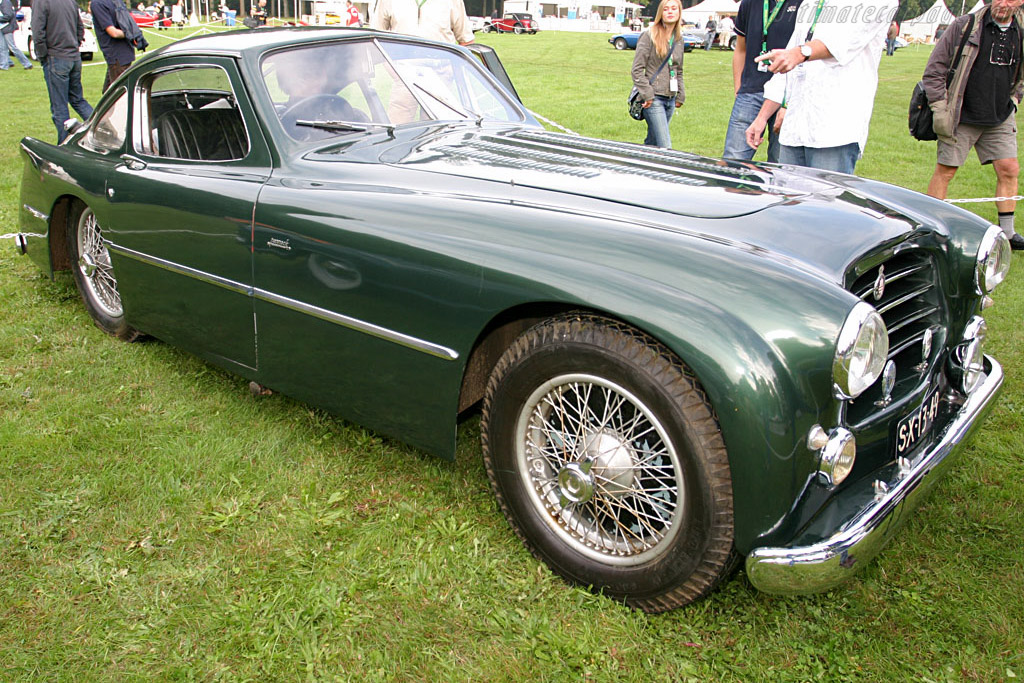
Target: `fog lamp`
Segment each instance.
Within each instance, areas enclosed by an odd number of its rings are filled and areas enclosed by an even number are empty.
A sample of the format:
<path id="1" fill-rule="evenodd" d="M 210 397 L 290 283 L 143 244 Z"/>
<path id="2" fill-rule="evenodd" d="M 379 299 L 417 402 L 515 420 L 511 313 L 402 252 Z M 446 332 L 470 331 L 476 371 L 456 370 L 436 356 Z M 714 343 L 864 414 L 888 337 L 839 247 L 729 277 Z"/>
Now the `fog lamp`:
<path id="1" fill-rule="evenodd" d="M 821 450 L 818 469 L 820 476 L 825 484 L 832 486 L 840 484 L 850 473 L 854 465 L 856 454 L 856 440 L 854 436 L 849 430 L 840 427 L 833 430 L 828 436 Z M 816 445 L 821 441 L 816 439 L 809 439 L 808 444 Z"/>
<path id="2" fill-rule="evenodd" d="M 987 326 L 983 318 L 975 315 L 965 328 L 963 339 L 955 348 L 951 358 L 955 378 L 959 380 L 961 390 L 967 394 L 973 392 L 981 382 L 984 376 L 984 343 L 987 332 Z"/>

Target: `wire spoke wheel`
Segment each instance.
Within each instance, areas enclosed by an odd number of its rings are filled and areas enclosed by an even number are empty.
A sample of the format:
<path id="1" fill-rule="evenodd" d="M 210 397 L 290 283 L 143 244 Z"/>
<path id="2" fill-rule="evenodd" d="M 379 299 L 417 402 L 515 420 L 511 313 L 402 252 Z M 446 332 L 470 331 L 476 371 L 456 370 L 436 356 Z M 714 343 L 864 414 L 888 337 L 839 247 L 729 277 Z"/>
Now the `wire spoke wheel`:
<path id="1" fill-rule="evenodd" d="M 564 578 L 651 613 L 683 606 L 709 593 L 734 568 L 732 483 L 727 454 L 715 413 L 693 372 L 665 346 L 627 324 L 582 312 L 559 315 L 527 329 L 508 347 L 493 369 L 485 392 L 481 429 L 485 468 L 502 512 L 530 552 Z"/>
<path id="2" fill-rule="evenodd" d="M 80 215 L 77 233 L 78 258 L 76 266 L 84 277 L 84 281 L 95 304 L 110 317 L 120 317 L 123 313 L 121 299 L 111 265 L 109 253 L 104 243 L 101 229 L 91 209 L 87 209 Z"/>
<path id="3" fill-rule="evenodd" d="M 523 406 L 516 437 L 519 468 L 532 499 L 556 532 L 582 553 L 612 564 L 636 564 L 657 558 L 678 531 L 681 512 L 680 466 L 673 445 L 651 410 L 626 389 L 600 377 L 580 374 L 556 377 L 540 386 Z"/>
<path id="4" fill-rule="evenodd" d="M 127 341 L 134 341 L 141 334 L 126 323 L 120 291 L 103 231 L 94 213 L 89 207 L 79 204 L 69 212 L 69 219 L 67 224 L 69 252 L 73 275 L 87 310 L 98 327 L 107 333 Z"/>

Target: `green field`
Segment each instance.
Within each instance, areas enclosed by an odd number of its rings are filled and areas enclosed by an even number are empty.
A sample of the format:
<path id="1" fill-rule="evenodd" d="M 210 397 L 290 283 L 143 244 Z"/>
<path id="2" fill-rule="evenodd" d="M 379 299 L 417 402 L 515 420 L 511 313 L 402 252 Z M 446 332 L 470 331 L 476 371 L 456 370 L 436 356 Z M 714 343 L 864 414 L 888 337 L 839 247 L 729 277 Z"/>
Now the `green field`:
<path id="1" fill-rule="evenodd" d="M 278 395 L 254 400 L 243 381 L 155 340 L 129 345 L 104 336 L 90 321 L 69 278 L 46 279 L 4 239 L 0 246 L 0 681 L 160 680 L 873 681 L 1003 681 L 1024 677 L 1024 435 L 1021 256 L 988 311 L 989 349 L 1008 373 L 1002 396 L 970 449 L 898 538 L 856 580 L 825 594 L 790 599 L 755 592 L 741 571 L 711 597 L 686 609 L 651 617 L 559 581 L 518 543 L 494 504 L 482 466 L 476 417 L 461 426 L 457 462 L 446 463 Z M 625 114 L 632 52 L 616 52 L 599 33 L 482 37 L 497 48 L 528 107 L 584 135 L 640 142 L 646 128 Z M 923 191 L 934 164 L 934 144 L 914 142 L 906 132 L 906 101 L 927 60 L 928 48 L 910 47 L 882 60 L 871 138 L 857 173 Z M 0 235 L 17 230 L 22 135 L 55 140 L 41 71 L 15 67 L 0 75 Z M 687 54 L 684 69 L 688 101 L 671 123 L 675 148 L 719 155 L 731 104 L 730 52 Z M 949 190 L 952 197 L 991 197 L 995 175 L 972 160 Z M 86 97 L 95 104 L 105 71 L 101 61 L 84 69 Z M 996 211 L 988 204 L 969 205 L 991 221 Z"/>

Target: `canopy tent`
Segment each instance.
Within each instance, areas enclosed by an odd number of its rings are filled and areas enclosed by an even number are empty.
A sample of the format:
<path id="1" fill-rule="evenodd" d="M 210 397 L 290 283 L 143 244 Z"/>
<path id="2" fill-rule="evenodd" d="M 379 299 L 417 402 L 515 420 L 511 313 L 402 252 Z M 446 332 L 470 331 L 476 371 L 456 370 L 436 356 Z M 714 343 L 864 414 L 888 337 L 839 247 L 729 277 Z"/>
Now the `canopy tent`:
<path id="1" fill-rule="evenodd" d="M 684 22 L 696 24 L 702 27 L 709 15 L 718 15 L 718 17 L 727 15 L 734 16 L 738 12 L 739 2 L 735 0 L 704 0 L 704 1 L 692 7 L 682 10 L 681 15 Z"/>
<path id="2" fill-rule="evenodd" d="M 942 0 L 937 0 L 930 8 L 919 16 L 912 19 L 905 20 L 900 27 L 900 34 L 916 42 L 933 42 L 937 31 L 940 27 L 949 25 L 955 18 Z"/>

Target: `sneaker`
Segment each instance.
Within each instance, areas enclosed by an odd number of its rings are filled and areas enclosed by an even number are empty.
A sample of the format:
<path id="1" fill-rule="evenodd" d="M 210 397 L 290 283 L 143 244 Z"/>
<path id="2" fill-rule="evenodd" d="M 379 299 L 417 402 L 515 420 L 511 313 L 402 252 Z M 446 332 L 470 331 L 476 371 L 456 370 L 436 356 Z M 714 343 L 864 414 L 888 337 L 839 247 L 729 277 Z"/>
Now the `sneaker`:
<path id="1" fill-rule="evenodd" d="M 1024 238 L 1019 234 L 1014 234 L 1010 239 L 1011 250 L 1024 250 Z"/>
<path id="2" fill-rule="evenodd" d="M 34 67 L 33 66 L 32 64 L 27 64 L 29 65 L 24 66 L 24 70 L 30 70 Z"/>

